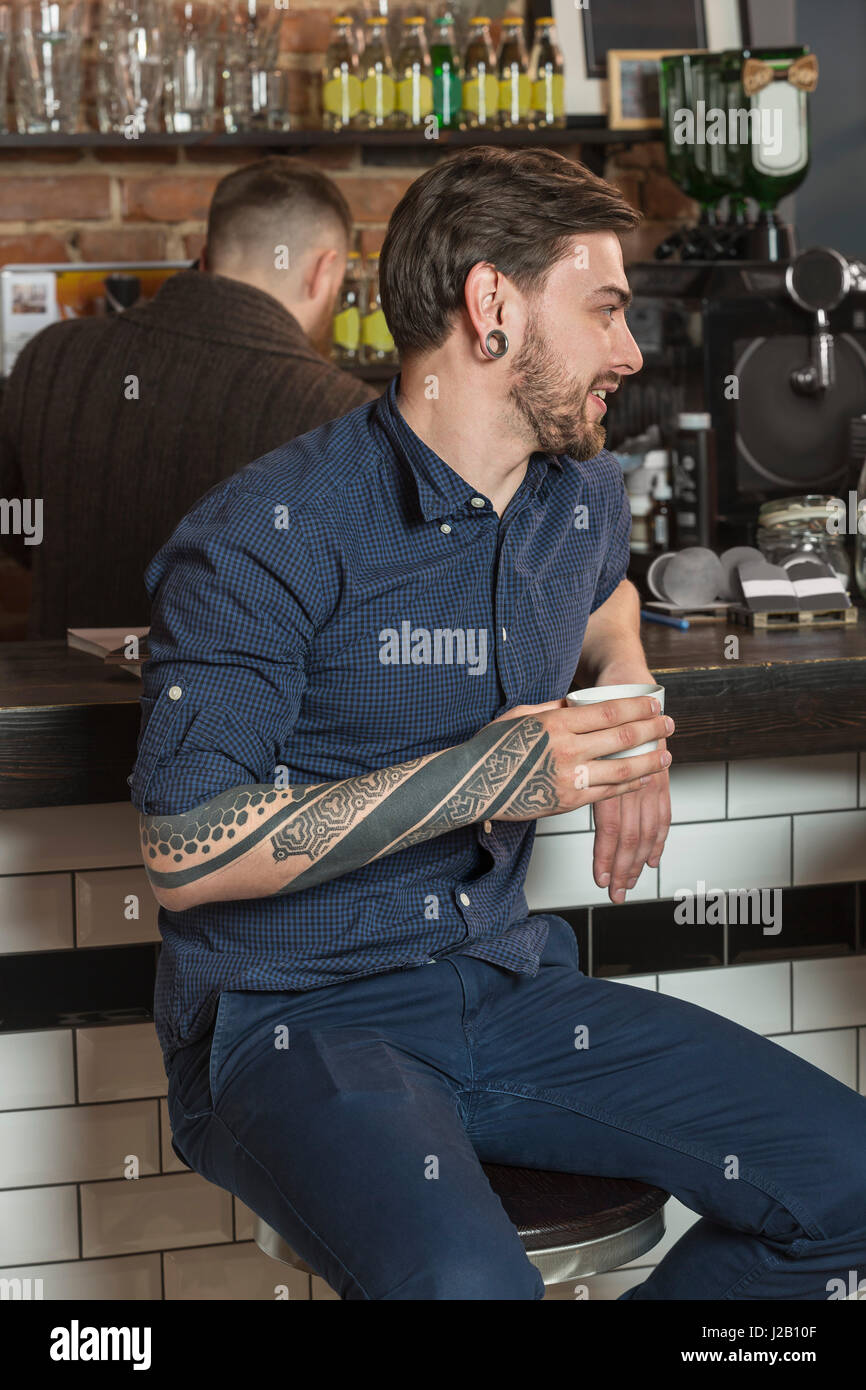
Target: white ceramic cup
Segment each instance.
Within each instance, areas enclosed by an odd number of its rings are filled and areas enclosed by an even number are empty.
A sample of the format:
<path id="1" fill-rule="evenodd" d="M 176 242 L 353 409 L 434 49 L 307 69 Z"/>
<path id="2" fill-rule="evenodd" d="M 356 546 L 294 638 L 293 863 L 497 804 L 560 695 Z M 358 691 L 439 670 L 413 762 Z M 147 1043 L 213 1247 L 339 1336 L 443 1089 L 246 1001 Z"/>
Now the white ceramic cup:
<path id="1" fill-rule="evenodd" d="M 608 700 L 633 698 L 641 696 L 650 696 L 658 699 L 663 713 L 665 700 L 664 688 L 658 685 L 640 684 L 623 684 L 594 687 L 570 692 L 565 698 L 569 705 L 580 707 L 602 702 Z M 612 759 L 632 757 L 653 751 L 658 748 L 658 740 L 651 740 L 633 748 L 602 756 Z"/>

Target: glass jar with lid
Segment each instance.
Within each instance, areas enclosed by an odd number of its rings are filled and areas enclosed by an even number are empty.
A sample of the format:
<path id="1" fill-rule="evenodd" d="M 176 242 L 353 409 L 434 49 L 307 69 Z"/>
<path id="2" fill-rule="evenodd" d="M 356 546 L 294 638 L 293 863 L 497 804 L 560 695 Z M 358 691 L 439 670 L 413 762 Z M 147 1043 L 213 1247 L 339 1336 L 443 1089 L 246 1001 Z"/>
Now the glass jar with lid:
<path id="1" fill-rule="evenodd" d="M 844 542 L 844 522 L 846 503 L 840 498 L 827 495 L 810 494 L 778 499 L 762 504 L 759 511 L 759 526 L 756 544 L 770 564 L 779 565 L 796 554 L 806 558 L 821 560 L 837 574 L 846 589 L 850 589 L 851 569 Z"/>

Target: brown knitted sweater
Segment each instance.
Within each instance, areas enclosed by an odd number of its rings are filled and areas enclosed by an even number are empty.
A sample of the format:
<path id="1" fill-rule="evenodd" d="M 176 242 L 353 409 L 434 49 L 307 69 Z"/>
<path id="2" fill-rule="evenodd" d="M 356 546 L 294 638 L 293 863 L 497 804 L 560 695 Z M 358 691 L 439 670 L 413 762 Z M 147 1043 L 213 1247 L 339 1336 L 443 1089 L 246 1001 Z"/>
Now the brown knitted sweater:
<path id="1" fill-rule="evenodd" d="M 7 382 L 0 407 L 0 498 L 42 498 L 43 538 L 41 545 L 23 545 L 23 537 L 0 534 L 0 544 L 34 574 L 28 638 L 64 638 L 68 626 L 143 625 L 149 623 L 149 602 L 142 578 L 146 565 L 197 499 L 221 480 L 278 445 L 377 397 L 375 389 L 330 365 L 316 351 L 292 314 L 267 292 L 222 276 L 188 269 L 169 278 L 150 302 L 114 317 L 63 322 L 46 328 L 22 351 Z M 138 378 L 138 399 L 127 399 L 129 376 Z"/>

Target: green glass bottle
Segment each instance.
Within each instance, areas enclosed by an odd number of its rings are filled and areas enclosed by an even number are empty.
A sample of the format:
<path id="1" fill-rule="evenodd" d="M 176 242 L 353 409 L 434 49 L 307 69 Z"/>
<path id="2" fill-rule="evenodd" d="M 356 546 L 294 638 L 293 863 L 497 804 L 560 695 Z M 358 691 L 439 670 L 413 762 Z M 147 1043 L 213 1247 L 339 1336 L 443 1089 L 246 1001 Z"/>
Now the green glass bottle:
<path id="1" fill-rule="evenodd" d="M 748 113 L 748 132 L 744 118 L 737 142 L 743 149 L 744 193 L 756 201 L 762 211 L 772 213 L 780 200 L 792 192 L 802 183 L 809 169 L 810 151 L 807 89 L 786 79 L 789 69 L 810 54 L 808 46 L 726 51 L 722 56 L 727 62 L 727 70 L 740 69 L 728 88 L 729 104 Z M 772 77 L 756 91 L 747 94 L 744 78 L 749 61 L 772 69 Z"/>
<path id="2" fill-rule="evenodd" d="M 430 57 L 433 74 L 433 107 L 440 129 L 460 129 L 460 121 L 462 97 L 462 83 L 460 66 L 456 51 L 454 19 L 449 11 L 435 19 L 433 38 L 430 49 Z"/>
<path id="3" fill-rule="evenodd" d="M 716 259 L 724 255 L 725 241 L 718 233 L 720 223 L 717 206 L 728 190 L 720 166 L 705 158 L 705 147 L 698 145 L 696 115 L 706 107 L 706 72 L 702 65 L 702 55 L 680 54 L 661 57 L 659 83 L 660 103 L 669 175 L 685 194 L 699 203 L 701 208 L 698 226 L 689 230 L 682 229 L 656 249 L 656 256 L 663 256 L 678 247 L 681 259 Z M 704 153 L 698 157 L 699 147 Z"/>

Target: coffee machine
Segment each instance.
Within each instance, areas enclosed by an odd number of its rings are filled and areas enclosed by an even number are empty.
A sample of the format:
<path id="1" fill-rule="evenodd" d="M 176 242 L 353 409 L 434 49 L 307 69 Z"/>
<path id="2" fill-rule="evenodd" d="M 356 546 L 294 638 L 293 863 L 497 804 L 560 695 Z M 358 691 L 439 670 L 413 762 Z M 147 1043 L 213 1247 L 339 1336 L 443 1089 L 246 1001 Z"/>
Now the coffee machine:
<path id="1" fill-rule="evenodd" d="M 866 267 L 827 248 L 810 248 L 786 262 L 650 261 L 630 265 L 626 271 L 634 297 L 627 321 L 644 357 L 643 370 L 608 400 L 608 447 L 614 451 L 657 424 L 665 447 L 673 449 L 679 412 L 706 412 L 711 418 L 716 460 L 699 497 L 688 500 L 690 516 L 699 507 L 699 533 L 712 536 L 716 548 L 755 543 L 759 504 L 774 498 L 815 492 L 847 496 L 863 465 L 866 418 Z M 695 543 L 685 527 L 678 544 Z M 679 508 L 674 468 L 674 511 Z"/>

